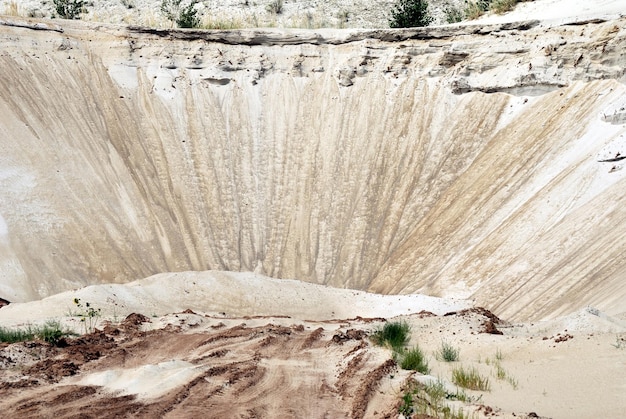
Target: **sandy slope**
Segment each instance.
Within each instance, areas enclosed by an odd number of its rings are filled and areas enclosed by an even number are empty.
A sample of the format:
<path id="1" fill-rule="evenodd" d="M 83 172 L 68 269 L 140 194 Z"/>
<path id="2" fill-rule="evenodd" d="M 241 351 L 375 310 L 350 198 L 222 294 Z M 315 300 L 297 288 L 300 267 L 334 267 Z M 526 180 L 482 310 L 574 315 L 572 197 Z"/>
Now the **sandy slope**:
<path id="1" fill-rule="evenodd" d="M 626 36 L 622 20 L 545 28 L 530 23 L 399 31 L 244 31 L 222 32 L 156 31 L 72 22 L 35 22 L 6 19 L 0 29 L 3 44 L 0 100 L 1 176 L 0 296 L 11 301 L 26 301 L 95 283 L 123 283 L 163 272 L 217 270 L 258 272 L 268 276 L 384 293 L 418 293 L 474 299 L 510 320 L 552 318 L 591 305 L 612 315 L 623 312 L 626 237 L 621 230 L 624 219 L 622 162 L 610 160 L 624 151 L 624 67 Z"/>
<path id="2" fill-rule="evenodd" d="M 213 272 L 181 272 L 162 274 L 122 285 L 117 284 L 97 285 L 57 294 L 39 301 L 9 304 L 0 311 L 0 317 L 3 325 L 24 325 L 26 321 L 40 323 L 51 318 L 61 318 L 76 310 L 73 300 L 78 298 L 102 309 L 107 318 L 124 317 L 134 312 L 159 316 L 188 309 L 212 313 L 224 313 L 223 316 L 265 316 L 282 315 L 304 320 L 308 319 L 323 320 L 354 318 L 358 316 L 371 317 L 392 317 L 414 313 L 425 310 L 439 315 L 472 307 L 472 301 L 444 299 L 422 295 L 382 295 L 366 293 L 362 291 L 339 289 L 291 280 L 278 280 L 251 273 Z"/>
<path id="3" fill-rule="evenodd" d="M 518 20 L 522 20 L 541 19 L 543 25 L 557 25 L 569 22 L 582 21 L 592 19 L 612 19 L 626 14 L 626 6 L 620 0 L 600 0 L 592 2 L 582 1 L 544 0 L 535 0 L 528 2 L 524 2 L 517 4 L 514 10 L 508 13 L 500 15 L 492 14 L 487 15 L 480 18 L 479 22 L 485 23 L 504 22 L 510 22 Z"/>

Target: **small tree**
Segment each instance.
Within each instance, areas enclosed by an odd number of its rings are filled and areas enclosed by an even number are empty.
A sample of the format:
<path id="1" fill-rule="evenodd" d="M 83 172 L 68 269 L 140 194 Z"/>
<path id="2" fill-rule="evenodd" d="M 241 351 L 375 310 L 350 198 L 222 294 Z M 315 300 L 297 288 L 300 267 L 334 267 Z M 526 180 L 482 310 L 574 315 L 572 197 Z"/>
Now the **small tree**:
<path id="1" fill-rule="evenodd" d="M 81 13 L 85 11 L 85 0 L 53 0 L 55 7 L 56 12 L 59 17 L 66 19 L 79 19 Z"/>
<path id="2" fill-rule="evenodd" d="M 192 0 L 183 5 L 183 0 L 162 0 L 161 7 L 161 11 L 167 19 L 175 23 L 180 28 L 195 28 L 200 26 L 200 20 L 196 6 L 199 2 L 199 0 Z"/>
<path id="3" fill-rule="evenodd" d="M 433 20 L 433 19 L 428 12 L 428 2 L 425 0 L 398 0 L 394 8 L 391 12 L 391 18 L 389 23 L 391 28 L 403 28 L 428 26 Z"/>

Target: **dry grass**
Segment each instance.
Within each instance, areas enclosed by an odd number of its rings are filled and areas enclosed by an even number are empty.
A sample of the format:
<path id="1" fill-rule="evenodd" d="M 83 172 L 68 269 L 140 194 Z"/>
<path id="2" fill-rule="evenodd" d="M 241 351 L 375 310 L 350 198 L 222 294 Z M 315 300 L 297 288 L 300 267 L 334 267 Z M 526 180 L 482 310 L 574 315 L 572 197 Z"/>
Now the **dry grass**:
<path id="1" fill-rule="evenodd" d="M 5 14 L 9 16 L 20 16 L 19 10 L 19 6 L 17 2 L 18 1 L 13 0 L 13 1 L 8 2 L 5 7 Z"/>
<path id="2" fill-rule="evenodd" d="M 243 22 L 237 19 L 221 19 L 215 18 L 211 16 L 205 16 L 201 21 L 200 28 L 205 29 L 221 30 L 225 30 L 240 29 L 246 26 Z"/>
<path id="3" fill-rule="evenodd" d="M 514 9 L 519 0 L 494 0 L 490 6 L 490 10 L 498 14 L 503 14 L 510 11 Z"/>

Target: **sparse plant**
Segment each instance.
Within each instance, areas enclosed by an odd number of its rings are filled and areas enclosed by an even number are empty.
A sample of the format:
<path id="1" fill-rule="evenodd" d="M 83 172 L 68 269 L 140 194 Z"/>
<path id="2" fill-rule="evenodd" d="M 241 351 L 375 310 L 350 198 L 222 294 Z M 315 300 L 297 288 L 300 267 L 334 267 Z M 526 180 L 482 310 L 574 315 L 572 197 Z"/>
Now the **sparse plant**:
<path id="1" fill-rule="evenodd" d="M 503 380 L 505 379 L 507 374 L 506 373 L 503 367 L 498 363 L 495 364 L 496 374 L 496 378 L 499 380 Z"/>
<path id="2" fill-rule="evenodd" d="M 208 18 L 203 20 L 202 24 L 200 26 L 204 29 L 227 30 L 235 29 L 239 29 L 244 26 L 242 22 L 234 19 L 226 20 Z"/>
<path id="3" fill-rule="evenodd" d="M 101 316 L 101 308 L 95 309 L 88 301 L 83 304 L 79 298 L 74 298 L 73 302 L 78 310 L 74 315 L 80 318 L 81 323 L 83 323 L 84 327 L 85 333 L 93 333 Z"/>
<path id="4" fill-rule="evenodd" d="M 4 327 L 0 327 L 0 342 L 11 343 L 26 341 L 34 339 L 35 334 L 30 326 L 26 329 L 12 329 Z"/>
<path id="5" fill-rule="evenodd" d="M 462 21 L 465 19 L 465 15 L 463 11 L 461 9 L 454 7 L 448 7 L 443 10 L 445 11 L 444 12 L 446 17 L 446 22 L 449 23 L 457 23 Z"/>
<path id="6" fill-rule="evenodd" d="M 410 417 L 414 414 L 420 417 L 432 417 L 448 419 L 463 419 L 467 418 L 462 409 L 453 409 L 447 403 L 448 400 L 460 400 L 455 395 L 447 391 L 444 384 L 440 380 L 424 385 L 413 380 L 408 383 L 402 396 L 402 401 L 399 407 L 399 412 L 406 417 Z"/>
<path id="7" fill-rule="evenodd" d="M 626 349 L 626 337 L 624 337 L 616 336 L 616 340 L 615 343 L 611 344 L 613 346 L 617 349 Z"/>
<path id="8" fill-rule="evenodd" d="M 490 5 L 490 10 L 498 14 L 503 14 L 510 11 L 514 9 L 519 0 L 493 0 Z"/>
<path id="9" fill-rule="evenodd" d="M 81 14 L 85 12 L 85 0 L 53 0 L 55 10 L 59 17 L 66 19 L 79 19 Z"/>
<path id="10" fill-rule="evenodd" d="M 429 372 L 428 362 L 427 361 L 424 354 L 419 347 L 420 346 L 416 346 L 411 349 L 407 351 L 401 352 L 401 360 L 400 365 L 402 369 L 409 370 L 417 371 L 423 374 L 428 374 Z"/>
<path id="11" fill-rule="evenodd" d="M 518 389 L 518 380 L 513 377 L 509 375 L 507 375 L 506 379 L 513 389 L 516 390 Z"/>
<path id="12" fill-rule="evenodd" d="M 63 337 L 67 335 L 67 333 L 63 331 L 61 325 L 59 321 L 47 321 L 44 325 L 38 332 L 38 336 L 44 341 L 56 346 L 59 345 Z"/>
<path id="13" fill-rule="evenodd" d="M 375 344 L 382 346 L 387 346 L 399 352 L 403 351 L 409 339 L 410 326 L 405 322 L 387 322 L 383 326 L 376 329 L 371 338 Z"/>
<path id="14" fill-rule="evenodd" d="M 134 0 L 120 0 L 122 5 L 128 9 L 132 9 L 136 7 Z"/>
<path id="15" fill-rule="evenodd" d="M 471 20 L 476 19 L 481 16 L 487 11 L 489 10 L 490 4 L 490 0 L 466 0 L 466 6 L 464 12 L 466 18 Z"/>
<path id="16" fill-rule="evenodd" d="M 194 28 L 198 27 L 200 23 L 200 19 L 198 16 L 198 10 L 196 9 L 196 5 L 198 2 L 194 0 L 181 9 L 178 19 L 176 21 L 177 26 L 180 28 Z"/>
<path id="17" fill-rule="evenodd" d="M 428 11 L 428 2 L 425 0 L 398 0 L 391 12 L 391 17 L 389 24 L 391 28 L 398 28 L 421 27 L 427 26 L 434 20 Z"/>
<path id="18" fill-rule="evenodd" d="M 495 369 L 495 375 L 496 379 L 503 381 L 504 380 L 508 382 L 514 389 L 518 389 L 518 381 L 507 373 L 500 363 L 502 356 L 499 350 L 496 355 L 496 359 L 493 364 Z M 500 358 L 498 358 L 498 353 L 500 354 Z"/>
<path id="19" fill-rule="evenodd" d="M 273 1 L 269 3 L 266 7 L 267 11 L 273 14 L 282 14 L 283 12 L 283 6 L 284 8 L 283 0 L 273 0 Z"/>
<path id="20" fill-rule="evenodd" d="M 349 17 L 350 15 L 348 11 L 346 10 L 341 10 L 341 11 L 337 13 L 338 28 L 342 29 L 345 28 L 346 23 L 349 21 Z"/>
<path id="21" fill-rule="evenodd" d="M 196 28 L 200 26 L 200 18 L 198 14 L 197 4 L 199 4 L 199 0 L 192 0 L 188 1 L 178 0 L 162 0 L 161 7 L 161 11 L 167 19 L 176 24 L 177 27 L 182 28 Z"/>
<path id="22" fill-rule="evenodd" d="M 481 376 L 479 372 L 475 368 L 471 368 L 466 370 L 463 366 L 461 366 L 452 370 L 452 381 L 458 386 L 472 390 L 486 391 L 490 391 L 490 387 L 489 378 Z"/>
<path id="23" fill-rule="evenodd" d="M 413 393 L 409 391 L 408 391 L 403 394 L 402 398 L 402 402 L 399 408 L 399 414 L 400 412 L 403 416 L 408 417 L 412 414 L 414 410 L 413 407 Z"/>
<path id="24" fill-rule="evenodd" d="M 435 354 L 435 358 L 440 361 L 447 362 L 455 362 L 459 360 L 459 355 L 460 351 L 459 349 L 444 341 L 441 345 L 441 347 L 437 350 Z"/>
<path id="25" fill-rule="evenodd" d="M 18 1 L 12 0 L 6 4 L 5 9 L 5 14 L 9 16 L 19 16 L 19 6 L 17 2 Z"/>

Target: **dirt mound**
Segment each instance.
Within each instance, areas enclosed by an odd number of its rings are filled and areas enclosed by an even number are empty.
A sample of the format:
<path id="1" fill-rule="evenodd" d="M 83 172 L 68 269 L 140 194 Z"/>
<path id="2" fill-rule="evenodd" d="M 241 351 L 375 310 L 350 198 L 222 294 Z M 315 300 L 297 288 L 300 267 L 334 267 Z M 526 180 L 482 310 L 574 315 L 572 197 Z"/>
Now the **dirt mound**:
<path id="1" fill-rule="evenodd" d="M 109 324 L 102 330 L 73 339 L 67 339 L 66 347 L 55 347 L 41 342 L 8 345 L 0 350 L 0 357 L 8 360 L 19 374 L 0 371 L 0 387 L 4 394 L 0 407 L 4 415 L 13 416 L 96 417 L 104 418 L 124 416 L 155 417 L 198 417 L 210 411 L 213 418 L 250 417 L 363 417 L 372 399 L 392 412 L 396 401 L 394 395 L 381 395 L 375 391 L 396 367 L 385 350 L 370 346 L 365 329 L 357 329 L 361 322 L 333 333 L 323 328 L 305 324 L 286 326 L 270 322 L 259 326 L 249 326 L 244 323 L 216 329 L 208 326 L 202 330 L 182 332 L 183 327 L 170 327 L 149 331 L 138 330 L 149 318 L 133 313 L 117 326 Z M 22 368 L 11 347 L 29 345 L 39 349 L 42 358 Z M 144 385 L 132 384 L 147 373 L 154 374 Z M 117 376 L 124 384 L 118 385 Z"/>

